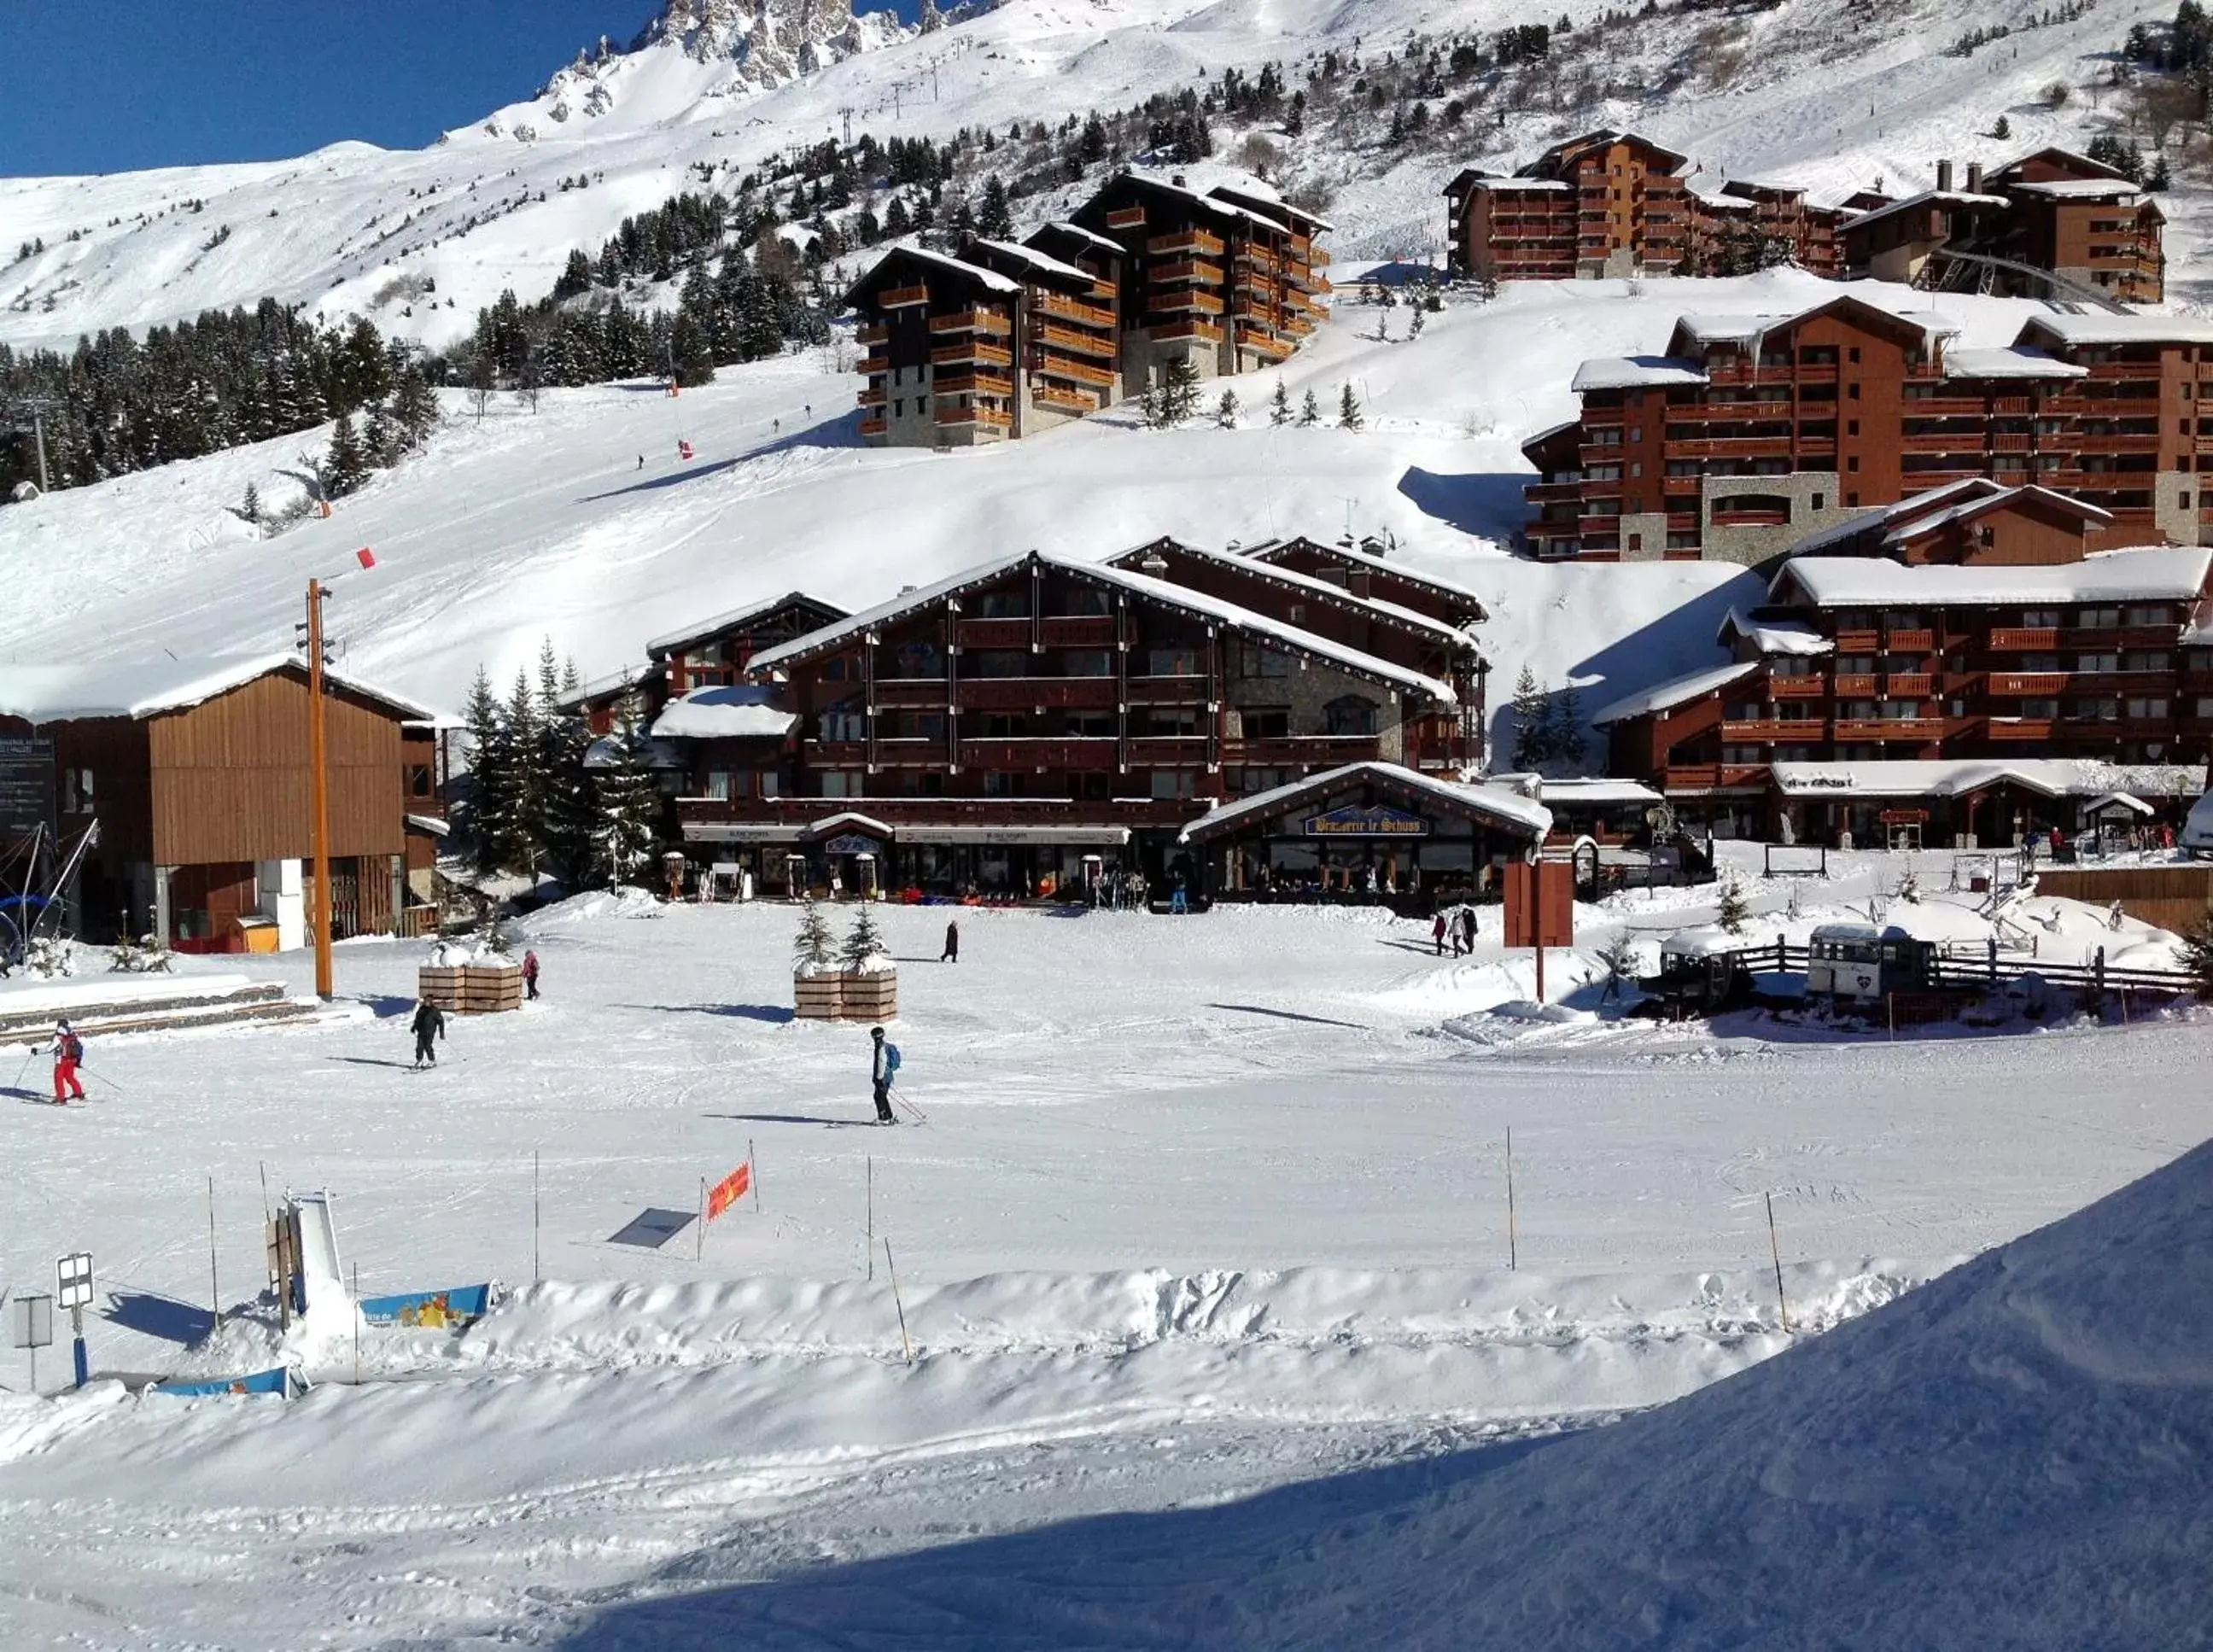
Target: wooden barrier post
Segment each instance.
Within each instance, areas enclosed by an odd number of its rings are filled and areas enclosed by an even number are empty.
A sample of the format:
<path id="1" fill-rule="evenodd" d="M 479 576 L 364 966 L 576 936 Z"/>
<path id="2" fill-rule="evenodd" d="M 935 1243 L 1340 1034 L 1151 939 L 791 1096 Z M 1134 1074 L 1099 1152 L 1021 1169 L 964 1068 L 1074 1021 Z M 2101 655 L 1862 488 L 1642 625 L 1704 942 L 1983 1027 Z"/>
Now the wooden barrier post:
<path id="1" fill-rule="evenodd" d="M 540 1260 L 541 1206 L 540 1151 L 534 1149 L 533 1160 L 533 1283 L 538 1283 L 541 1278 Z"/>
<path id="2" fill-rule="evenodd" d="M 699 1184 L 698 1209 L 695 1247 L 695 1261 L 704 1259 L 704 1238 L 707 1220 L 707 1183 L 703 1176 Z"/>
<path id="3" fill-rule="evenodd" d="M 1509 1127 L 1506 1131 L 1505 1164 L 1506 1184 L 1509 1208 L 1509 1270 L 1518 1271 L 1518 1242 L 1515 1199 L 1511 1149 L 1511 1131 Z"/>
<path id="4" fill-rule="evenodd" d="M 1782 1330 L 1786 1336 L 1791 1334 L 1779 1257 L 1779 1246 L 1772 1209 L 1772 1197 L 1771 1192 L 1765 1195 L 1766 1213 L 1771 1236 L 1771 1247 L 1777 1292 Z"/>
<path id="5" fill-rule="evenodd" d="M 912 1362 L 911 1344 L 909 1339 L 890 1242 L 887 1235 L 883 1241 L 890 1281 L 893 1293 L 902 1338 L 902 1343 L 905 1362 L 911 1366 Z"/>
<path id="6" fill-rule="evenodd" d="M 875 1245 L 873 1222 L 873 1155 L 866 1158 L 866 1224 L 864 1247 L 869 1281 L 873 1282 L 873 1258 Z"/>
<path id="7" fill-rule="evenodd" d="M 207 1181 L 211 1306 L 213 1312 L 213 1328 L 219 1332 L 222 1323 L 222 1312 L 216 1262 L 216 1241 L 213 1177 L 209 1175 Z"/>
<path id="8" fill-rule="evenodd" d="M 748 1138 L 748 1149 L 747 1164 L 753 1199 L 754 1209 L 758 1214 L 760 1210 L 760 1173 L 753 1138 Z"/>

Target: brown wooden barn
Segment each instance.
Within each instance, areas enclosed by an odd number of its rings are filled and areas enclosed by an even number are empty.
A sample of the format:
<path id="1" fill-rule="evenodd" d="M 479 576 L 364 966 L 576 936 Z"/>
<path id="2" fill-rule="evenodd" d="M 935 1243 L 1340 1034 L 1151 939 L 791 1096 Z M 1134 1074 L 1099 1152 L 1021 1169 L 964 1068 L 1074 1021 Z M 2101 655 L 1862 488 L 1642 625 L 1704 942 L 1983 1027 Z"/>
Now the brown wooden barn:
<path id="1" fill-rule="evenodd" d="M 98 826 L 67 891 L 72 928 L 85 940 L 156 931 L 180 951 L 270 951 L 302 944 L 313 853 L 308 679 L 304 661 L 287 654 L 235 661 L 172 661 L 122 672 L 59 668 L 0 668 L 0 735 L 52 743 L 55 805 L 43 879 Z M 339 674 L 326 674 L 333 935 L 398 933 L 418 925 L 421 909 L 409 892 L 411 814 L 426 829 L 442 813 L 424 794 L 436 722 L 425 708 Z M 18 844 L 11 875 L 21 880 L 24 859 Z"/>

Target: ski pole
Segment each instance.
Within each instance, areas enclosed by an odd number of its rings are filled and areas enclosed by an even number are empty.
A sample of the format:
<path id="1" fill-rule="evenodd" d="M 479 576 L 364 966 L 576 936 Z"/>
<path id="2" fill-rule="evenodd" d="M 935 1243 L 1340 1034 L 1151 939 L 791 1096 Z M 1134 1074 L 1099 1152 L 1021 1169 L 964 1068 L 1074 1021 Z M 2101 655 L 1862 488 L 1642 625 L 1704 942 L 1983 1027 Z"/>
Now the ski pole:
<path id="1" fill-rule="evenodd" d="M 11 1088 L 21 1089 L 29 1068 L 40 1052 L 35 1044 L 29 1051 L 20 1068 L 15 1080 Z"/>
<path id="2" fill-rule="evenodd" d="M 79 1071 L 117 1091 L 119 1094 L 126 1094 L 123 1087 L 100 1073 L 94 1071 L 88 1067 L 80 1066 Z"/>

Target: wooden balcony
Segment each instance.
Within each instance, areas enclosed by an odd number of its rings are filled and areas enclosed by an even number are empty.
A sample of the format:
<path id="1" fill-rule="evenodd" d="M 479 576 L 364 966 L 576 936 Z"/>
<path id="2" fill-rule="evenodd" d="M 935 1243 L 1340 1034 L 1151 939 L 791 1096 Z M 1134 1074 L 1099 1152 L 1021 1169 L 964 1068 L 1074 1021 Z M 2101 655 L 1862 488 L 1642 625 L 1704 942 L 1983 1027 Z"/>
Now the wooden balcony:
<path id="1" fill-rule="evenodd" d="M 1219 326 L 1193 319 L 1155 326 L 1149 330 L 1150 337 L 1156 342 L 1170 342 L 1193 340 L 1219 344 L 1224 336 Z"/>
<path id="2" fill-rule="evenodd" d="M 955 622 L 954 642 L 960 649 L 1027 649 L 1032 638 L 1032 624 L 1028 615 L 999 618 L 961 618 Z"/>
<path id="3" fill-rule="evenodd" d="M 1149 301 L 1149 309 L 1156 314 L 1194 313 L 1213 316 L 1222 315 L 1225 307 L 1221 296 L 1194 288 L 1155 294 Z"/>
<path id="4" fill-rule="evenodd" d="M 1221 259 L 1227 251 L 1226 244 L 1221 238 L 1195 226 L 1151 238 L 1147 241 L 1147 252 L 1154 257 L 1168 257 L 1179 254 L 1192 254 L 1210 259 Z"/>
<path id="5" fill-rule="evenodd" d="M 1834 639 L 1836 650 L 1841 654 L 1871 654 L 1879 650 L 1879 634 L 1874 630 L 1838 631 Z"/>
<path id="6" fill-rule="evenodd" d="M 1765 788 L 1770 775 L 1767 765 L 1670 765 L 1663 768 L 1662 790 L 1672 793 L 1698 793 L 1721 790 L 1755 790 Z"/>
<path id="7" fill-rule="evenodd" d="M 1935 646 L 1934 635 L 1929 628 L 1912 630 L 1893 630 L 1887 633 L 1885 647 L 1887 652 L 1924 653 L 1930 651 Z"/>
<path id="8" fill-rule="evenodd" d="M 973 307 L 930 318 L 930 330 L 934 334 L 948 334 L 972 331 L 996 337 L 1007 337 L 1011 332 L 1011 322 L 1007 316 L 997 311 L 981 307 Z"/>
<path id="9" fill-rule="evenodd" d="M 961 711 L 1067 709 L 1113 710 L 1118 704 L 1116 680 L 1111 677 L 1055 677 L 962 679 L 958 685 L 958 704 Z"/>
<path id="10" fill-rule="evenodd" d="M 871 690 L 877 708 L 926 706 L 942 709 L 952 703 L 953 686 L 942 677 L 893 678 L 878 677 Z"/>
<path id="11" fill-rule="evenodd" d="M 1112 371 L 1088 362 L 1079 361 L 1044 351 L 1034 352 L 1028 366 L 1033 375 L 1094 387 L 1100 390 L 1112 390 L 1116 377 Z"/>
<path id="12" fill-rule="evenodd" d="M 859 431 L 863 437 L 882 436 L 887 434 L 887 421 L 882 417 L 864 418 L 860 422 Z"/>
<path id="13" fill-rule="evenodd" d="M 1033 292 L 1029 304 L 1033 312 L 1070 320 L 1087 326 L 1111 330 L 1115 326 L 1116 317 L 1113 308 L 1084 303 L 1073 298 L 1056 294 Z"/>
<path id="14" fill-rule="evenodd" d="M 1942 739 L 1946 726 L 1942 718 L 1889 718 L 1838 719 L 1834 725 L 1834 738 L 1840 741 L 1905 741 L 1927 742 Z"/>
<path id="15" fill-rule="evenodd" d="M 1886 679 L 1884 694 L 1887 698 L 1925 698 L 1934 692 L 1933 678 L 1929 673 L 1905 674 L 1892 674 Z"/>
<path id="16" fill-rule="evenodd" d="M 1128 703 L 1133 705 L 1204 704 L 1211 700 L 1210 680 L 1204 674 L 1167 674 L 1129 677 L 1126 686 Z"/>
<path id="17" fill-rule="evenodd" d="M 2051 651 L 2058 646 L 2058 631 L 2052 628 L 1993 628 L 1989 634 L 1987 647 L 1993 651 Z"/>
<path id="18" fill-rule="evenodd" d="M 1096 411 L 1102 404 L 1098 397 L 1084 392 L 1069 389 L 1046 383 L 1033 383 L 1029 389 L 1031 405 L 1058 413 L 1082 418 Z"/>
<path id="19" fill-rule="evenodd" d="M 1350 762 L 1377 759 L 1380 756 L 1380 739 L 1372 735 L 1294 735 L 1279 739 L 1250 739 L 1224 743 L 1224 760 L 1259 766 L 1295 766 L 1307 764 L 1325 769 Z"/>
<path id="20" fill-rule="evenodd" d="M 1782 741 L 1807 744 L 1822 740 L 1827 727 L 1826 720 L 1820 718 L 1779 718 L 1724 721 L 1721 725 L 1722 741 L 1732 744 Z"/>
<path id="21" fill-rule="evenodd" d="M 1247 328 L 1240 340 L 1241 345 L 1274 361 L 1288 359 L 1296 351 L 1295 342 L 1265 332 Z"/>
<path id="22" fill-rule="evenodd" d="M 863 326 L 857 329 L 855 338 L 857 344 L 863 345 L 873 345 L 887 342 L 890 330 L 887 325 L 879 323 Z"/>
<path id="23" fill-rule="evenodd" d="M 1224 283 L 1224 276 L 1219 266 L 1201 261 L 1186 259 L 1155 267 L 1151 273 L 1151 283 L 1156 291 L 1161 286 L 1191 283 L 1218 287 Z"/>
<path id="24" fill-rule="evenodd" d="M 1569 481 L 1541 482 L 1526 485 L 1523 491 L 1526 503 L 1533 506 L 1558 503 L 1580 503 L 1582 495 L 1582 484 L 1580 480 Z"/>
<path id="25" fill-rule="evenodd" d="M 1005 368 L 1011 367 L 1014 358 L 1010 347 L 993 343 L 979 335 L 956 344 L 937 347 L 931 351 L 931 363 L 936 369 L 972 363 L 983 366 Z"/>
<path id="26" fill-rule="evenodd" d="M 1834 677 L 1832 683 L 1832 692 L 1837 698 L 1874 698 L 1877 693 L 1878 679 L 1874 674 L 1840 674 Z"/>
<path id="27" fill-rule="evenodd" d="M 1113 337 L 1086 332 L 1072 328 L 1045 324 L 1034 326 L 1030 335 L 1032 343 L 1064 352 L 1091 357 L 1097 359 L 1111 360 L 1119 355 L 1119 347 Z"/>
<path id="28" fill-rule="evenodd" d="M 926 285 L 918 285 L 891 290 L 884 293 L 879 301 L 881 307 L 887 309 L 926 305 L 930 301 L 930 293 Z"/>
<path id="29" fill-rule="evenodd" d="M 935 414 L 936 424 L 947 427 L 980 427 L 1000 432 L 1011 430 L 1011 414 L 1004 411 L 978 405 L 939 408 Z"/>
<path id="30" fill-rule="evenodd" d="M 1117 621 L 1113 615 L 1047 615 L 1039 621 L 1039 642 L 1047 648 L 1112 649 L 1117 642 Z"/>
<path id="31" fill-rule="evenodd" d="M 1046 737 L 962 739 L 960 743 L 960 760 L 964 767 L 983 770 L 1100 771 L 1117 767 L 1120 744 L 1115 737 Z"/>
<path id="32" fill-rule="evenodd" d="M 857 369 L 860 374 L 874 376 L 889 373 L 892 369 L 892 363 L 887 354 L 870 354 L 860 359 Z"/>
<path id="33" fill-rule="evenodd" d="M 1204 765 L 1208 759 L 1209 737 L 1204 735 L 1133 735 L 1130 741 L 1129 761 L 1132 767 L 1188 767 Z"/>
<path id="34" fill-rule="evenodd" d="M 1777 676 L 1771 672 L 1768 680 L 1768 691 L 1771 698 L 1777 699 L 1807 699 L 1826 698 L 1830 688 L 1826 679 L 1818 674 L 1794 677 Z"/>
<path id="35" fill-rule="evenodd" d="M 1142 206 L 1133 206 L 1111 211 L 1106 216 L 1106 221 L 1110 229 L 1125 229 L 1141 227 L 1146 223 L 1146 211 Z"/>
<path id="36" fill-rule="evenodd" d="M 887 399 L 887 392 L 881 388 L 871 387 L 863 389 L 857 393 L 857 402 L 859 406 L 866 408 L 884 406 Z"/>
<path id="37" fill-rule="evenodd" d="M 933 380 L 933 390 L 939 394 L 972 393 L 1003 398 L 1012 397 L 1015 388 L 1012 378 L 992 373 L 991 372 L 939 373 Z"/>
<path id="38" fill-rule="evenodd" d="M 2019 673 L 1992 672 L 1988 677 L 1986 692 L 1993 698 L 2048 698 L 2066 692 L 2073 684 L 2072 674 L 2064 672 Z"/>
<path id="39" fill-rule="evenodd" d="M 1991 716 L 1984 721 L 1982 730 L 1984 737 L 1993 742 L 2047 742 L 2052 738 L 2055 726 L 2051 720 Z"/>

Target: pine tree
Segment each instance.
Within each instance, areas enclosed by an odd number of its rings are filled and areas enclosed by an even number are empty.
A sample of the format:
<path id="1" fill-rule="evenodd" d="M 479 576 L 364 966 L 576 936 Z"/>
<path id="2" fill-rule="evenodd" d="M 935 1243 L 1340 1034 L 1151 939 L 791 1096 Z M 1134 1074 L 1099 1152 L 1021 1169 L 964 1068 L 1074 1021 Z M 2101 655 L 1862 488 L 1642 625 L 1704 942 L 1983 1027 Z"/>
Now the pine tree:
<path id="1" fill-rule="evenodd" d="M 480 668 L 474 680 L 463 713 L 471 749 L 467 802 L 461 817 L 471 839 L 475 869 L 481 874 L 497 870 L 500 842 L 511 835 L 503 815 L 509 785 L 503 711 L 491 687 L 487 674 Z"/>
<path id="2" fill-rule="evenodd" d="M 1513 695 L 1514 735 L 1511 761 L 1517 771 L 1533 771 L 1551 756 L 1551 722 L 1548 714 L 1548 697 L 1539 685 L 1530 666 L 1525 662 L 1517 678 Z"/>
<path id="3" fill-rule="evenodd" d="M 828 924 L 815 902 L 810 898 L 804 902 L 794 942 L 793 955 L 795 972 L 815 972 L 828 969 L 835 954 L 835 941 Z"/>
<path id="4" fill-rule="evenodd" d="M 1164 371 L 1161 394 L 1161 418 L 1163 424 L 1170 426 L 1179 425 L 1196 414 L 1200 380 L 1197 367 L 1187 356 L 1180 354 L 1170 358 Z"/>
<path id="5" fill-rule="evenodd" d="M 2002 113 L 1997 119 L 1990 134 L 1994 139 L 2003 141 L 2011 137 L 2011 129 L 2009 117 Z"/>
<path id="6" fill-rule="evenodd" d="M 2183 933 L 2176 950 L 2181 968 L 2192 978 L 2200 997 L 2213 997 L 2213 914 L 2208 914 Z"/>
<path id="7" fill-rule="evenodd" d="M 1918 904 L 1921 899 L 1921 887 L 1917 875 L 1909 864 L 1900 878 L 1894 893 L 1899 900 L 1907 904 Z"/>
<path id="8" fill-rule="evenodd" d="M 2163 152 L 2156 155 L 2144 185 L 2146 191 L 2153 192 L 2167 192 L 2172 188 L 2173 180 L 2168 159 Z"/>
<path id="9" fill-rule="evenodd" d="M 987 179 L 976 220 L 978 232 L 985 237 L 997 240 L 1012 240 L 1015 231 L 1008 194 L 1004 184 L 996 172 Z"/>
<path id="10" fill-rule="evenodd" d="M 1279 378 L 1275 386 L 1271 403 L 1271 425 L 1279 428 L 1289 425 L 1293 417 L 1288 386 Z"/>
<path id="11" fill-rule="evenodd" d="M 1751 915 L 1749 902 L 1740 881 L 1733 874 L 1722 882 L 1718 897 L 1717 920 L 1719 926 L 1732 935 L 1741 935 Z"/>
<path id="12" fill-rule="evenodd" d="M 1338 420 L 1339 428 L 1356 431 L 1363 428 L 1364 422 L 1360 404 L 1349 381 L 1342 387 Z"/>
<path id="13" fill-rule="evenodd" d="M 1223 430 L 1234 430 L 1237 428 L 1239 408 L 1238 401 L 1234 388 L 1224 388 L 1217 405 L 1216 416 L 1217 425 Z"/>
<path id="14" fill-rule="evenodd" d="M 1419 337 L 1424 329 L 1426 311 L 1417 306 L 1411 317 L 1407 338 L 1409 341 Z"/>
<path id="15" fill-rule="evenodd" d="M 357 490 L 368 475 L 369 466 L 349 413 L 341 413 L 334 423 L 329 448 L 322 467 L 322 484 L 326 497 L 342 497 Z"/>
<path id="16" fill-rule="evenodd" d="M 1148 428 L 1159 429 L 1163 424 L 1161 393 L 1154 386 L 1149 382 L 1141 393 L 1140 411 L 1142 420 Z"/>
<path id="17" fill-rule="evenodd" d="M 598 819 L 594 834 L 594 871 L 610 887 L 633 881 L 648 871 L 656 840 L 660 806 L 654 776 L 648 760 L 649 743 L 642 724 L 643 707 L 635 691 L 625 694 L 619 706 L 613 738 L 614 765 L 600 772 L 595 788 Z"/>
<path id="18" fill-rule="evenodd" d="M 1572 766 L 1581 764 L 1587 747 L 1578 692 L 1571 681 L 1555 693 L 1546 696 L 1545 740 L 1547 759 Z"/>
<path id="19" fill-rule="evenodd" d="M 540 847 L 545 838 L 545 805 L 550 785 L 540 707 L 527 672 L 519 668 L 509 700 L 502 710 L 502 735 L 507 758 L 504 832 L 500 848 L 500 863 L 512 869 L 535 875 Z"/>
<path id="20" fill-rule="evenodd" d="M 869 960 L 885 952 L 884 942 L 869 907 L 864 904 L 858 910 L 854 923 L 844 941 L 839 956 L 840 966 L 847 972 L 858 972 Z"/>
<path id="21" fill-rule="evenodd" d="M 1310 387 L 1305 393 L 1298 421 L 1300 427 L 1312 427 L 1319 424 L 1320 415 L 1319 403 L 1315 392 Z"/>
<path id="22" fill-rule="evenodd" d="M 249 479 L 240 505 L 236 509 L 236 513 L 241 519 L 249 524 L 259 526 L 262 517 L 262 507 L 257 485 Z"/>

